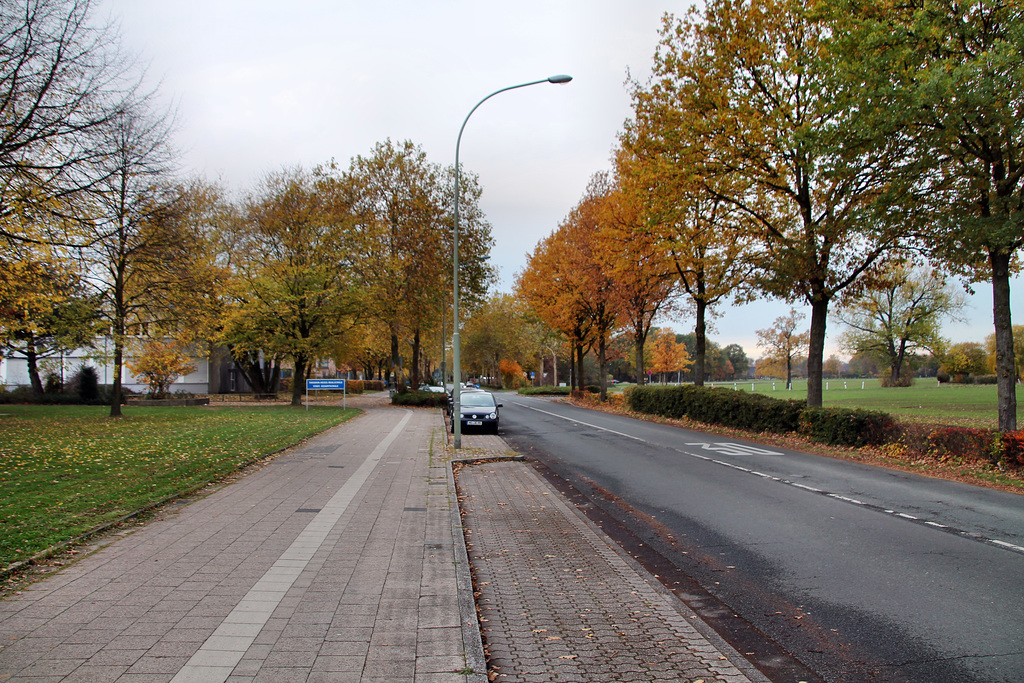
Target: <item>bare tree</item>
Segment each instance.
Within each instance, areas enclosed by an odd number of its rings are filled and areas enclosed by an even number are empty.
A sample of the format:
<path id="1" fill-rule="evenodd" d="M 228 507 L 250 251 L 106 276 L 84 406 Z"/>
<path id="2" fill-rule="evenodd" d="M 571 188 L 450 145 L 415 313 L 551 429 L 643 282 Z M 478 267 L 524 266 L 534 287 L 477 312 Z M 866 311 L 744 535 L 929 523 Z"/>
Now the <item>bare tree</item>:
<path id="1" fill-rule="evenodd" d="M 148 99 L 142 99 L 107 123 L 105 130 L 107 147 L 104 166 L 98 168 L 102 177 L 89 190 L 87 207 L 92 230 L 88 238 L 89 248 L 82 251 L 90 265 L 91 282 L 103 298 L 103 308 L 114 345 L 111 417 L 120 416 L 122 396 L 122 369 L 125 347 L 132 325 L 138 331 L 162 318 L 160 311 L 168 299 L 166 292 L 174 286 L 165 275 L 181 246 L 174 238 L 174 231 L 163 230 L 174 204 L 176 192 L 170 181 L 172 153 L 169 143 L 171 124 L 168 116 L 151 114 Z"/>
<path id="2" fill-rule="evenodd" d="M 102 179 L 106 149 L 106 132 L 111 124 L 123 115 L 139 86 L 140 74 L 134 61 L 119 50 L 119 37 L 112 24 L 92 24 L 93 0 L 5 0 L 0 3 L 0 218 L 12 214 L 22 202 L 49 202 L 76 193 Z M 8 238 L 43 241 L 52 236 L 27 234 L 19 230 L 24 223 L 0 223 L 0 234 Z"/>

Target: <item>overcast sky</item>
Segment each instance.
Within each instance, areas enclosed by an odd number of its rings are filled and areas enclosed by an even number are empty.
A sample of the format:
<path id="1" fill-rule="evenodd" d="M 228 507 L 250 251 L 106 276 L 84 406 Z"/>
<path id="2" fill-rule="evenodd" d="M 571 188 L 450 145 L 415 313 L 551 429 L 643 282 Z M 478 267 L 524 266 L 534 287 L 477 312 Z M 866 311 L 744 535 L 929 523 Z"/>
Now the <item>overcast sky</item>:
<path id="1" fill-rule="evenodd" d="M 100 0 L 98 15 L 118 21 L 124 45 L 149 66 L 149 77 L 160 84 L 160 95 L 177 108 L 183 170 L 219 180 L 239 194 L 254 186 L 263 174 L 298 165 L 308 167 L 334 159 L 344 168 L 355 155 L 368 155 L 376 142 L 409 140 L 422 146 L 431 162 L 453 165 L 458 128 L 475 104 L 494 90 L 563 73 L 575 79 L 568 85 L 542 84 L 498 95 L 475 112 L 464 132 L 459 156 L 465 168 L 479 174 L 484 190 L 482 201 L 496 240 L 491 262 L 500 269 L 502 290 L 507 290 L 537 242 L 552 231 L 579 200 L 592 173 L 609 168 L 610 153 L 631 107 L 626 78 L 646 80 L 665 11 L 681 15 L 690 3 L 643 0 L 519 0 L 513 3 L 479 0 Z M 723 310 L 710 337 L 721 345 L 739 342 L 752 357 L 759 356 L 754 333 L 788 311 L 787 303 L 765 302 Z M 990 291 L 984 284 L 971 302 L 968 322 L 943 328 L 954 341 L 981 341 L 992 332 Z M 692 319 L 667 323 L 680 332 L 692 331 Z M 1014 322 L 1024 323 L 1024 307 L 1014 305 Z M 829 354 L 840 326 L 830 323 Z"/>

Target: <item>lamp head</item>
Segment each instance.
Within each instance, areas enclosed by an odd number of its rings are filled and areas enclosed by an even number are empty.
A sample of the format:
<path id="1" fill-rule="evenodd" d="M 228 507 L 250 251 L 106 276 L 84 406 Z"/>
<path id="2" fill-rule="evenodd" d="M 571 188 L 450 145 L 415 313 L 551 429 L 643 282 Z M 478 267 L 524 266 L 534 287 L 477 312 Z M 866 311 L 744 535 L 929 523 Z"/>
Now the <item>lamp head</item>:
<path id="1" fill-rule="evenodd" d="M 563 74 L 558 74 L 560 75 L 555 75 L 548 78 L 548 82 L 558 84 L 564 84 L 569 82 L 572 80 L 572 76 Z"/>

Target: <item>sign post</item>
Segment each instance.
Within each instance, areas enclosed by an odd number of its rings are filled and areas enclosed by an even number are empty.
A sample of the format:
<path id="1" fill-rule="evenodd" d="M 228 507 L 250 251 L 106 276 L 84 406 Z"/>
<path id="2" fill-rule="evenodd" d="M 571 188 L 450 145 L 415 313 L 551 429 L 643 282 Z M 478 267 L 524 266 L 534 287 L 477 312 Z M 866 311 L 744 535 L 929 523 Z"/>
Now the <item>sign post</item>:
<path id="1" fill-rule="evenodd" d="M 342 378 L 338 379 L 306 379 L 306 409 L 308 412 L 309 402 L 309 394 L 310 390 L 343 390 L 343 409 L 347 407 L 347 400 L 346 379 Z"/>

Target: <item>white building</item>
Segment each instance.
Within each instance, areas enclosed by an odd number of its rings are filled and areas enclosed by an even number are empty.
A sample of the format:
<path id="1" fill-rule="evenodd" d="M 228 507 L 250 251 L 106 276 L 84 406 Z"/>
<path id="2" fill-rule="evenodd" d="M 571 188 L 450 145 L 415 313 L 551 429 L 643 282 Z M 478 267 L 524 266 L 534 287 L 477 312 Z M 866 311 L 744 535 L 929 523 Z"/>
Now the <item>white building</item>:
<path id="1" fill-rule="evenodd" d="M 42 359 L 38 362 L 40 378 L 45 384 L 47 374 L 51 372 L 60 375 L 63 369 L 64 382 L 69 381 L 81 365 L 90 365 L 96 368 L 100 385 L 110 385 L 113 380 L 113 363 L 103 360 L 113 355 L 113 343 L 108 339 L 97 339 L 96 348 L 88 349 L 79 349 L 69 354 Z M 192 358 L 192 364 L 197 368 L 194 372 L 179 378 L 170 388 L 170 393 L 208 394 L 211 390 L 209 358 Z M 0 357 L 0 384 L 9 390 L 30 385 L 27 361 L 22 357 Z M 149 389 L 148 385 L 139 382 L 133 375 L 128 365 L 131 358 L 127 358 L 122 370 L 122 387 L 137 393 L 146 393 Z"/>

